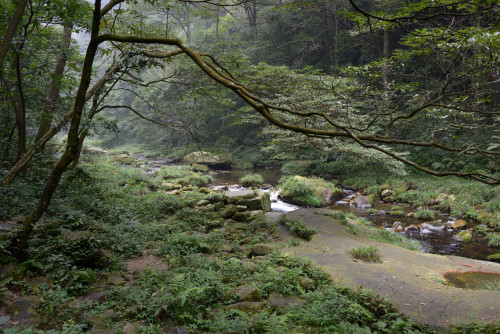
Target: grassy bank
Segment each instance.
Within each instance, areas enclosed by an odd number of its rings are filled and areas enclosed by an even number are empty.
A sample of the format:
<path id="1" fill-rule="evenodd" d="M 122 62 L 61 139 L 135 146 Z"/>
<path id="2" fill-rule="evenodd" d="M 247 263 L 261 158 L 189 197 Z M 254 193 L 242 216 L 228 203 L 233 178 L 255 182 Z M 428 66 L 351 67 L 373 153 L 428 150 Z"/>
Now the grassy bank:
<path id="1" fill-rule="evenodd" d="M 32 322 L 23 326 L 13 316 L 7 333 L 56 333 L 115 332 L 160 333 L 180 325 L 194 333 L 435 333 L 434 329 L 418 325 L 399 313 L 393 306 L 364 291 L 356 292 L 336 287 L 324 273 L 307 260 L 279 253 L 276 248 L 282 244 L 276 233 L 276 223 L 268 223 L 261 214 L 239 207 L 237 213 L 227 214 L 234 208 L 223 194 L 216 193 L 205 187 L 207 181 L 189 167 L 161 169 L 152 177 L 139 168 L 120 165 L 106 156 L 84 161 L 66 175 L 48 212 L 38 224 L 28 250 L 28 260 L 21 263 L 10 257 L 4 245 L 1 249 L 3 266 L 0 281 L 0 297 L 3 313 L 23 305 L 15 302 L 23 299 L 29 307 L 26 318 Z M 26 214 L 41 190 L 42 182 L 20 178 L 13 186 L 2 190 L 2 227 L 14 216 Z M 479 332 L 485 328 L 479 327 L 461 332 Z M 9 229 L 4 227 L 2 237 L 7 237 Z"/>

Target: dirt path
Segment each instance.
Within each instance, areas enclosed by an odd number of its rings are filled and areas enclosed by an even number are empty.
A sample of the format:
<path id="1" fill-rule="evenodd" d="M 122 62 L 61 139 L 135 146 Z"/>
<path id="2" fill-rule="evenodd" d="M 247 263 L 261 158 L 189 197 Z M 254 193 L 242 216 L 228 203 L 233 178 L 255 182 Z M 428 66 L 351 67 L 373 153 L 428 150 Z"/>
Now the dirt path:
<path id="1" fill-rule="evenodd" d="M 366 236 L 350 234 L 344 226 L 325 215 L 330 210 L 320 209 L 301 209 L 287 214 L 287 215 L 302 221 L 308 226 L 316 228 L 318 232 L 310 242 L 303 242 L 299 246 L 282 249 L 283 252 L 310 258 L 330 274 L 336 284 L 356 289 L 363 287 L 371 290 L 386 300 L 395 304 L 403 312 L 418 322 L 437 327 L 445 327 L 475 321 L 491 323 L 500 321 L 500 291 L 484 290 L 467 290 L 446 285 L 442 275 L 448 271 L 482 271 L 500 274 L 500 264 L 452 256 L 442 256 L 407 250 L 399 247 L 376 242 L 366 238 Z M 354 262 L 348 251 L 361 245 L 374 245 L 379 248 L 384 263 L 367 263 L 362 261 Z"/>

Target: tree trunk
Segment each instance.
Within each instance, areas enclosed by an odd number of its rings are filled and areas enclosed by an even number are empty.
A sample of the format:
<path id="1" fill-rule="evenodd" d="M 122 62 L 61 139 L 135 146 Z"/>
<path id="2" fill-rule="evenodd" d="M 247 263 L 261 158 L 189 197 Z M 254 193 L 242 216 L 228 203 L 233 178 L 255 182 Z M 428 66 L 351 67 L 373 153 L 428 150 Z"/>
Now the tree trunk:
<path id="1" fill-rule="evenodd" d="M 22 80 L 20 64 L 20 57 L 19 52 L 16 52 L 14 61 L 14 65 L 16 73 L 17 85 L 17 90 L 18 96 L 16 112 L 16 120 L 18 131 L 18 143 L 17 156 L 16 160 L 19 160 L 26 151 L 26 123 L 25 116 L 26 118 L 25 101 L 24 94 L 22 84 Z"/>
<path id="2" fill-rule="evenodd" d="M 17 27 L 23 15 L 28 1 L 26 0 L 18 0 L 15 10 L 11 19 L 10 20 L 0 45 L 0 67 L 1 67 L 10 47 L 10 44 L 15 33 Z"/>
<path id="3" fill-rule="evenodd" d="M 388 88 L 388 69 L 389 47 L 389 30 L 385 28 L 384 32 L 383 45 L 383 59 L 384 59 L 381 67 L 382 75 L 382 87 L 385 92 Z"/>
<path id="4" fill-rule="evenodd" d="M 322 3 L 320 9 L 321 13 L 320 13 L 322 25 L 321 26 L 321 39 L 323 55 L 324 71 L 328 75 L 330 72 L 330 64 L 331 66 L 330 52 L 329 34 L 328 33 L 329 29 L 328 22 L 327 9 L 325 3 Z"/>
<path id="5" fill-rule="evenodd" d="M 46 98 L 44 103 L 42 116 L 37 133 L 36 140 L 37 142 L 50 129 L 53 117 L 55 106 L 58 99 L 61 85 L 61 80 L 64 73 L 64 69 L 67 61 L 67 51 L 70 45 L 72 29 L 71 26 L 65 26 L 63 32 L 61 48 L 57 56 L 56 64 L 51 84 Z"/>
<path id="6" fill-rule="evenodd" d="M 2 183 L 3 186 L 11 185 L 17 175 L 31 159 L 35 153 L 39 151 L 54 135 L 58 133 L 62 126 L 64 126 L 71 118 L 75 109 L 73 107 L 64 117 L 38 140 L 15 164 L 4 179 Z M 100 90 L 111 76 L 118 71 L 120 67 L 120 63 L 115 63 L 91 89 L 87 93 L 84 100 L 87 101 Z"/>
<path id="7" fill-rule="evenodd" d="M 64 152 L 54 167 L 47 181 L 42 195 L 35 208 L 25 217 L 21 230 L 12 241 L 10 249 L 17 256 L 23 256 L 23 250 L 27 247 L 27 242 L 32 232 L 34 225 L 40 218 L 46 210 L 61 178 L 63 174 L 74 158 L 78 150 L 79 140 L 79 128 L 82 114 L 86 99 L 87 91 L 90 84 L 92 71 L 92 67 L 99 44 L 97 38 L 99 33 L 100 15 L 101 0 L 95 0 L 94 10 L 92 23 L 91 38 L 86 53 L 79 87 L 76 96 L 71 119 L 71 123 L 67 138 L 67 144 Z"/>

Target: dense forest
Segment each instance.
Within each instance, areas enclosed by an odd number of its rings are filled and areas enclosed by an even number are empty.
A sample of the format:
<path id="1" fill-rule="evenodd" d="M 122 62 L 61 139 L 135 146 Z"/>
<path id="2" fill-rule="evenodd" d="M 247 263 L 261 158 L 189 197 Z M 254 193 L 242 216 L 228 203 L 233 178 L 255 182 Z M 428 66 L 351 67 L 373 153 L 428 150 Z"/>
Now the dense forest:
<path id="1" fill-rule="evenodd" d="M 94 0 L 8 0 L 0 2 L 0 257 L 0 331 L 16 333 L 500 333 L 500 249 L 500 4 L 494 0 L 424 0 L 407 2 L 390 0 Z M 397 283 L 383 283 L 397 276 Z"/>

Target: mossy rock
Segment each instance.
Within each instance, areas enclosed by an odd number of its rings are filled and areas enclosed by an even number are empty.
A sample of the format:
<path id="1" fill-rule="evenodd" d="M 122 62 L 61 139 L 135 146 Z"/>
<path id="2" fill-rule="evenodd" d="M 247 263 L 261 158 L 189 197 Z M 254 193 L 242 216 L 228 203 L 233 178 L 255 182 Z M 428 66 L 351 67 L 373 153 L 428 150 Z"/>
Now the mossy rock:
<path id="1" fill-rule="evenodd" d="M 403 212 L 399 211 L 391 211 L 390 214 L 392 216 L 399 217 L 403 217 L 406 215 Z"/>
<path id="2" fill-rule="evenodd" d="M 308 178 L 297 175 L 286 178 L 284 183 L 280 185 L 282 199 L 293 204 L 307 206 L 313 206 L 317 207 L 330 204 L 335 197 L 340 195 L 340 194 L 332 183 L 326 181 L 320 178 Z"/>
<path id="3" fill-rule="evenodd" d="M 205 165 L 212 168 L 220 168 L 227 169 L 231 168 L 233 163 L 232 159 L 229 155 L 225 154 L 216 154 L 208 152 L 201 151 L 197 151 L 189 154 L 184 157 L 184 161 L 190 164 L 198 164 Z"/>
<path id="4" fill-rule="evenodd" d="M 496 253 L 496 254 L 489 255 L 487 258 L 487 260 L 500 263 L 500 253 Z"/>
<path id="5" fill-rule="evenodd" d="M 472 241 L 472 235 L 471 231 L 467 230 L 463 230 L 456 234 L 454 238 L 459 241 L 465 242 L 469 242 Z"/>
<path id="6" fill-rule="evenodd" d="M 132 164 L 135 162 L 135 158 L 126 154 L 119 154 L 115 156 L 114 156 L 112 160 L 112 161 L 117 162 L 123 164 L 128 164 L 126 165 Z"/>

